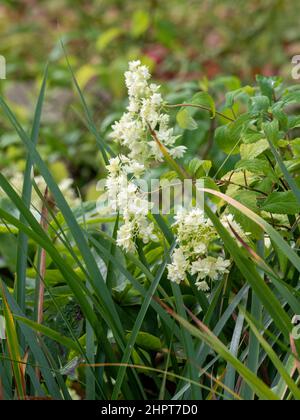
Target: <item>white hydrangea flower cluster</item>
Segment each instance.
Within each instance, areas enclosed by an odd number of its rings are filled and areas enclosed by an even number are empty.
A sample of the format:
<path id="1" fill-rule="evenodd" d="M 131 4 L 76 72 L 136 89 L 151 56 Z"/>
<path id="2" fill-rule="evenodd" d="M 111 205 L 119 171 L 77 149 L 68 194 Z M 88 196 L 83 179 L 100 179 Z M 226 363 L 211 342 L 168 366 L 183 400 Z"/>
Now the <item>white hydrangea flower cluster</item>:
<path id="1" fill-rule="evenodd" d="M 152 159 L 159 162 L 163 160 L 163 155 L 157 143 L 150 134 L 149 126 L 154 131 L 157 138 L 166 148 L 169 154 L 174 158 L 181 158 L 184 154 L 186 150 L 186 146 L 174 146 L 178 137 L 174 133 L 174 129 L 170 127 L 170 116 L 162 112 L 163 100 L 162 96 L 159 91 L 161 87 L 150 82 L 151 76 L 147 67 L 142 65 L 140 61 L 129 62 L 129 71 L 125 72 L 126 85 L 128 90 L 129 100 L 129 105 L 126 112 L 119 121 L 113 125 L 111 137 L 116 141 L 120 142 L 129 149 L 129 158 L 145 164 Z"/>
<path id="2" fill-rule="evenodd" d="M 185 281 L 187 273 L 193 276 L 197 275 L 196 285 L 198 289 L 206 292 L 210 290 L 207 280 L 217 281 L 223 275 L 229 273 L 228 269 L 231 263 L 230 260 L 225 259 L 221 256 L 215 257 L 209 255 L 209 248 L 211 244 L 218 236 L 216 231 L 210 220 L 205 217 L 204 213 L 201 209 L 195 208 L 191 210 L 181 209 L 177 215 L 173 226 L 176 233 L 179 247 L 174 252 L 172 258 L 172 262 L 168 267 L 168 279 L 178 284 Z M 223 225 L 230 231 L 230 224 L 239 234 L 243 233 L 241 226 L 235 221 L 233 215 L 227 215 L 222 218 Z"/>
<path id="3" fill-rule="evenodd" d="M 109 205 L 108 211 L 118 212 L 123 216 L 124 222 L 118 231 L 117 244 L 127 252 L 134 252 L 136 249 L 135 241 L 138 237 L 146 244 L 152 241 L 158 240 L 153 223 L 148 220 L 148 215 L 152 205 L 148 200 L 144 198 L 144 194 L 139 189 L 137 185 L 133 182 L 133 178 L 139 178 L 143 173 L 145 169 L 144 165 L 130 159 L 125 156 L 121 155 L 112 159 L 107 167 L 109 174 L 106 183 L 107 198 Z"/>

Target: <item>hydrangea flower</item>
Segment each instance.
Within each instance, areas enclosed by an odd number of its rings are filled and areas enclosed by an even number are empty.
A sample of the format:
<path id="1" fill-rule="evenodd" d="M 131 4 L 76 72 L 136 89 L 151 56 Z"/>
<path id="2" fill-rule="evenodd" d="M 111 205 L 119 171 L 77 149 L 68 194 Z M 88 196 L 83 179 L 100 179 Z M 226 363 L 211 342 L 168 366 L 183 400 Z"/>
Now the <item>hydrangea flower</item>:
<path id="1" fill-rule="evenodd" d="M 174 133 L 174 129 L 170 127 L 170 116 L 162 112 L 163 103 L 163 99 L 160 93 L 160 86 L 150 83 L 151 76 L 147 67 L 142 65 L 140 61 L 134 61 L 129 64 L 129 70 L 125 74 L 125 78 L 129 99 L 129 104 L 126 113 L 112 127 L 111 137 L 129 149 L 129 158 L 145 164 L 151 160 L 162 161 L 163 157 L 162 153 L 156 142 L 151 135 L 150 130 L 154 131 L 157 138 L 165 147 L 170 155 L 174 158 L 181 158 L 184 154 L 186 150 L 186 146 L 174 146 L 178 137 Z"/>
<path id="2" fill-rule="evenodd" d="M 206 218 L 204 212 L 198 208 L 194 208 L 190 210 L 183 209 L 177 214 L 173 228 L 177 236 L 178 247 L 174 252 L 172 258 L 172 263 L 168 265 L 168 276 L 169 280 L 179 284 L 185 280 L 188 273 L 189 274 L 196 277 L 196 285 L 198 289 L 206 292 L 210 290 L 207 280 L 216 281 L 224 275 L 228 273 L 228 269 L 231 263 L 230 260 L 226 260 L 220 255 L 216 257 L 209 255 L 211 243 L 218 237 L 216 230 L 210 220 Z M 240 226 L 234 219 L 233 215 L 229 214 L 221 218 L 222 222 L 229 232 L 231 232 L 230 225 L 244 238 L 245 234 Z"/>
<path id="3" fill-rule="evenodd" d="M 108 211 L 113 212 L 119 212 L 123 217 L 124 222 L 118 231 L 117 243 L 121 248 L 127 252 L 134 252 L 136 249 L 135 241 L 138 237 L 146 244 L 152 241 L 158 240 L 153 223 L 148 220 L 148 215 L 152 205 L 144 196 L 135 183 L 129 177 L 139 178 L 143 173 L 145 169 L 143 165 L 124 156 L 121 155 L 110 160 L 107 167 L 109 174 L 106 183 L 107 198 L 109 205 Z"/>
<path id="4" fill-rule="evenodd" d="M 189 263 L 185 256 L 183 251 L 181 248 L 177 248 L 173 253 L 172 262 L 173 263 L 168 266 L 168 275 L 170 280 L 178 284 L 179 284 L 185 280 L 186 276 L 186 272 L 189 268 Z"/>
<path id="5" fill-rule="evenodd" d="M 196 256 L 204 255 L 207 253 L 208 247 L 212 240 L 216 238 L 216 232 L 210 220 L 206 218 L 203 211 L 197 208 L 193 208 L 192 210 L 183 209 L 179 210 L 175 218 L 175 222 L 173 226 L 176 232 L 178 240 L 186 258 L 193 258 Z"/>

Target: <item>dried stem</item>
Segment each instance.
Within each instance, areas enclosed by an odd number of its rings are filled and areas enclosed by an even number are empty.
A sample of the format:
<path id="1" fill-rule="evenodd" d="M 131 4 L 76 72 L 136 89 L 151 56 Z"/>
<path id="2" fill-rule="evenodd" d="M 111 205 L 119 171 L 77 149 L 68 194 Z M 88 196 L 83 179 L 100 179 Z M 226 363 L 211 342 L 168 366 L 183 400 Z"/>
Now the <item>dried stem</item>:
<path id="1" fill-rule="evenodd" d="M 38 279 L 38 292 L 37 315 L 37 323 L 41 325 L 43 321 L 44 305 L 45 283 L 44 285 L 46 270 L 46 253 L 45 249 L 41 249 L 40 256 L 39 268 Z M 41 214 L 41 219 L 40 224 L 44 231 L 47 232 L 49 224 L 48 221 L 48 203 L 49 199 L 48 190 L 47 186 L 44 195 L 44 199 Z M 39 380 L 40 378 L 40 369 L 38 367 L 35 372 Z"/>

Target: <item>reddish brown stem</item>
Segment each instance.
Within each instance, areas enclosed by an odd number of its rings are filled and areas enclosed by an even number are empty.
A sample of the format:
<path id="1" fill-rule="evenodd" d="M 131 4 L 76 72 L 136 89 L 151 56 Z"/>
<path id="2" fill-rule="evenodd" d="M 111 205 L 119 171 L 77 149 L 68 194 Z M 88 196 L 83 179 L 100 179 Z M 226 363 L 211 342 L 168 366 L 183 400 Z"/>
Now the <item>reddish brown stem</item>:
<path id="1" fill-rule="evenodd" d="M 43 321 L 44 305 L 45 283 L 44 285 L 46 270 L 46 251 L 43 249 L 41 249 L 39 268 L 38 291 L 38 298 L 37 319 L 37 323 L 41 325 Z M 48 186 L 45 191 L 43 204 L 41 214 L 41 218 L 40 225 L 46 233 L 48 230 L 48 203 L 49 199 L 48 192 Z M 41 374 L 38 367 L 36 370 L 36 375 L 39 381 Z"/>

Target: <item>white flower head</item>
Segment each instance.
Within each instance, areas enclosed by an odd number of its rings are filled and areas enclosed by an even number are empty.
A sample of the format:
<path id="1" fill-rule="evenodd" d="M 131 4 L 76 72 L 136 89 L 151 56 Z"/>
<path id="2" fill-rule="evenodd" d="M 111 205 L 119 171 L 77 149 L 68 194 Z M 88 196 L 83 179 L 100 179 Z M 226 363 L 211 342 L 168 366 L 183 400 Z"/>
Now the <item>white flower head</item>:
<path id="1" fill-rule="evenodd" d="M 157 138 L 167 149 L 170 154 L 173 158 L 182 158 L 186 150 L 184 146 L 174 147 L 175 143 L 178 137 L 174 135 L 174 129 L 170 127 L 170 119 L 168 115 L 163 112 L 163 99 L 160 90 L 160 86 L 150 83 L 151 76 L 148 68 L 137 61 L 129 62 L 129 70 L 125 74 L 125 80 L 128 91 L 129 103 L 126 113 L 112 127 L 111 137 L 129 149 L 128 157 L 141 163 L 147 163 L 152 160 L 160 162 L 163 158 L 162 153 L 157 146 L 152 134 L 149 129 L 154 131 Z"/>
<path id="2" fill-rule="evenodd" d="M 198 289 L 204 292 L 209 291 L 209 285 L 208 281 L 217 281 L 225 275 L 229 273 L 229 268 L 231 264 L 230 260 L 224 258 L 221 248 L 218 254 L 213 244 L 218 238 L 218 234 L 212 223 L 206 216 L 203 210 L 199 208 L 188 209 L 180 208 L 175 218 L 175 222 L 173 225 L 173 230 L 177 237 L 178 247 L 172 258 L 172 264 L 168 266 L 169 279 L 178 283 L 184 281 L 187 274 L 195 276 L 196 280 L 195 284 Z M 221 219 L 225 227 L 229 230 L 231 224 L 240 234 L 245 236 L 240 225 L 235 221 L 233 215 L 228 215 L 226 221 Z"/>
<path id="3" fill-rule="evenodd" d="M 200 259 L 192 263 L 191 274 L 193 275 L 197 275 L 197 281 L 203 280 L 207 277 L 214 281 L 219 280 L 220 276 L 229 273 L 228 268 L 231 264 L 229 260 L 225 260 L 221 257 L 215 258 L 209 256 L 203 259 Z"/>
<path id="4" fill-rule="evenodd" d="M 181 248 L 177 248 L 174 252 L 172 258 L 172 264 L 168 264 L 168 276 L 169 280 L 175 283 L 179 284 L 184 281 L 186 277 L 186 273 L 189 267 L 189 262 L 187 261 Z"/>
<path id="5" fill-rule="evenodd" d="M 196 284 L 196 288 L 197 286 L 198 290 L 205 292 L 209 292 L 210 288 L 207 282 L 205 281 L 197 281 Z"/>
<path id="6" fill-rule="evenodd" d="M 134 181 L 136 179 L 142 175 L 145 169 L 144 165 L 132 160 L 125 156 L 121 155 L 110 160 L 107 168 L 109 172 L 106 182 L 106 189 L 109 209 L 122 215 L 124 219 L 124 223 L 118 231 L 117 244 L 127 252 L 133 252 L 136 250 L 135 241 L 138 237 L 145 243 L 158 240 L 155 230 L 154 224 L 148 220 L 148 214 L 153 204 L 149 201 L 145 195 Z M 130 179 L 131 175 L 135 178 Z"/>
<path id="7" fill-rule="evenodd" d="M 135 251 L 134 234 L 134 223 L 132 222 L 127 222 L 122 225 L 118 231 L 117 241 L 117 245 L 122 248 L 127 252 L 133 252 Z"/>

